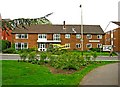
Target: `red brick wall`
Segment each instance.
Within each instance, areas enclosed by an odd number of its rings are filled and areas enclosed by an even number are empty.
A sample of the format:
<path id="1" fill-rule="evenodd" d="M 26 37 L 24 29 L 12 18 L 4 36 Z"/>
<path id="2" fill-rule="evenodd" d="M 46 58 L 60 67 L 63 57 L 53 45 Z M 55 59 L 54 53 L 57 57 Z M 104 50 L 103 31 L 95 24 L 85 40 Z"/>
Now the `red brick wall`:
<path id="1" fill-rule="evenodd" d="M 115 29 L 111 31 L 110 30 L 108 35 L 108 33 L 105 33 L 105 45 L 111 45 L 111 41 L 113 40 L 113 50 L 115 51 L 119 51 L 120 53 L 120 28 L 116 28 L 118 29 Z M 113 38 L 111 38 L 111 34 L 113 31 Z"/>
<path id="2" fill-rule="evenodd" d="M 111 39 L 110 41 L 111 36 L 111 32 L 109 31 L 110 32 L 106 32 L 105 35 L 105 45 L 111 45 Z"/>
<path id="3" fill-rule="evenodd" d="M 17 39 L 15 38 L 15 34 L 12 35 L 13 39 L 12 37 L 12 43 L 21 42 L 27 42 L 28 44 L 28 48 L 31 48 L 39 46 L 37 44 L 38 34 L 30 34 L 28 35 L 28 39 Z"/>
<path id="4" fill-rule="evenodd" d="M 115 44 L 114 51 L 120 51 L 120 28 L 118 28 L 113 30 L 114 32 L 114 40 L 113 38 L 114 42 L 114 46 Z"/>
<path id="5" fill-rule="evenodd" d="M 28 42 L 28 48 L 37 47 L 38 46 L 37 42 L 38 38 L 38 34 L 30 34 L 28 35 L 28 39 L 17 39 L 15 38 L 15 34 L 13 34 L 13 38 L 12 41 L 13 43 L 20 42 Z M 70 43 L 70 49 L 74 50 L 73 49 L 81 50 L 81 48 L 76 48 L 76 43 L 81 43 L 80 39 L 78 39 L 76 38 L 76 34 L 71 34 L 70 39 L 65 38 L 65 34 L 61 34 L 61 44 L 64 45 L 67 43 Z M 90 48 L 86 48 L 86 44 L 89 43 L 93 44 L 92 45 L 92 48 L 97 48 L 97 44 L 99 43 L 104 44 L 104 37 L 103 35 L 103 39 L 97 39 L 97 35 L 92 35 L 92 39 L 88 39 L 87 40 L 86 35 L 84 35 L 84 50 L 88 50 Z M 53 38 L 53 34 L 47 34 L 47 40 L 52 40 Z M 89 40 L 100 40 L 100 42 L 89 42 Z"/>
<path id="6" fill-rule="evenodd" d="M 7 28 L 8 32 L 7 34 L 5 30 L 2 30 L 2 28 L 0 28 L 0 39 L 5 40 L 7 40 L 11 42 L 12 38 L 12 34 L 10 33 L 13 31 Z"/>

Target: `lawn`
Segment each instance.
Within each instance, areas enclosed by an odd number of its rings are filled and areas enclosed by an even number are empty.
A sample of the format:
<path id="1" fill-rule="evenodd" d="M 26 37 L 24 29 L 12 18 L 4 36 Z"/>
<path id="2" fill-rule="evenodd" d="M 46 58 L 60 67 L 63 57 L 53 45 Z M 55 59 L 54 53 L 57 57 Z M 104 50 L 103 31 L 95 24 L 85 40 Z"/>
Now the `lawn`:
<path id="1" fill-rule="evenodd" d="M 51 73 L 49 68 L 43 65 L 31 64 L 32 63 L 21 62 L 7 60 L 0 62 L 1 64 L 2 62 L 2 85 L 69 85 L 68 87 L 71 85 L 75 87 L 77 87 L 79 84 L 81 80 L 88 72 L 97 67 L 103 65 L 112 63 L 114 63 L 109 61 L 99 63 L 97 64 L 92 64 L 83 69 L 78 71 L 71 74 L 55 74 Z"/>
<path id="2" fill-rule="evenodd" d="M 109 56 L 110 54 L 110 52 L 96 52 L 97 56 Z M 87 52 L 89 51 L 85 51 L 84 50 L 83 55 L 89 54 L 87 55 L 91 55 L 92 51 Z M 79 51 L 70 51 L 73 53 L 81 54 L 83 52 Z M 117 54 L 115 53 L 111 54 L 114 56 L 117 56 Z"/>

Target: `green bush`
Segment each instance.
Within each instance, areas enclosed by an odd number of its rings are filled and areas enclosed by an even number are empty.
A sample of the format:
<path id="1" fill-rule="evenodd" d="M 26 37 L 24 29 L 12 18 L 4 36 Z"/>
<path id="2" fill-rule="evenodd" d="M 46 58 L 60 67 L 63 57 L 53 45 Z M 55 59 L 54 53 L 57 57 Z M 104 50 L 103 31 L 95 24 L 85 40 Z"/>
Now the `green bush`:
<path id="1" fill-rule="evenodd" d="M 4 50 L 11 47 L 11 43 L 9 41 L 5 40 L 0 40 L 0 51 Z"/>
<path id="2" fill-rule="evenodd" d="M 45 59 L 47 58 L 47 53 L 43 52 L 41 52 L 40 55 L 40 59 L 41 63 L 45 63 Z"/>
<path id="3" fill-rule="evenodd" d="M 9 48 L 4 50 L 3 49 L 3 53 L 11 53 L 16 54 L 18 52 L 13 48 Z"/>
<path id="4" fill-rule="evenodd" d="M 47 49 L 47 52 L 51 53 L 55 55 L 60 55 L 66 52 L 68 51 L 65 49 L 63 49 L 58 46 L 55 47 L 55 49 L 51 43 Z"/>
<path id="5" fill-rule="evenodd" d="M 100 52 L 100 48 L 90 48 L 89 50 L 93 51 Z M 101 49 L 102 49 L 102 48 L 101 47 Z"/>
<path id="6" fill-rule="evenodd" d="M 30 52 L 28 56 L 28 60 L 29 62 L 33 62 L 34 61 L 36 56 L 36 52 Z"/>
<path id="7" fill-rule="evenodd" d="M 24 53 L 19 53 L 21 60 L 22 61 L 26 61 L 26 59 L 28 55 L 28 53 L 26 52 L 22 52 Z"/>
<path id="8" fill-rule="evenodd" d="M 52 61 L 51 66 L 55 67 L 56 68 L 64 69 L 71 70 L 69 69 L 77 70 L 82 66 L 86 65 L 86 61 L 85 63 L 83 56 L 78 55 L 80 54 L 74 53 L 68 52 L 68 53 L 56 56 L 54 58 Z"/>
<path id="9" fill-rule="evenodd" d="M 97 56 L 97 52 L 93 52 L 91 53 L 93 57 L 94 62 L 96 60 Z"/>

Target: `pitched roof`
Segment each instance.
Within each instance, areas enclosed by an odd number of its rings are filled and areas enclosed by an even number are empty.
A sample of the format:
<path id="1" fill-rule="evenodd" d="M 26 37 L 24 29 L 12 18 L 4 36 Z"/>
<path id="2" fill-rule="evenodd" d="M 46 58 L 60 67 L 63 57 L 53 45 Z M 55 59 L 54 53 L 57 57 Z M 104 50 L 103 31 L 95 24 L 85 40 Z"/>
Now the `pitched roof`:
<path id="1" fill-rule="evenodd" d="M 21 27 L 17 27 L 15 30 L 14 29 L 12 33 L 81 33 L 81 25 L 65 25 L 66 29 L 63 29 L 63 25 L 50 25 L 44 24 L 46 25 L 39 25 L 41 24 L 37 25 L 25 26 L 25 29 Z M 104 32 L 100 26 L 101 25 L 83 25 L 83 28 L 84 34 L 89 34 L 87 33 L 92 34 L 104 34 Z"/>
<path id="2" fill-rule="evenodd" d="M 120 22 L 111 21 L 113 22 L 112 23 L 116 24 L 116 25 L 120 26 Z"/>

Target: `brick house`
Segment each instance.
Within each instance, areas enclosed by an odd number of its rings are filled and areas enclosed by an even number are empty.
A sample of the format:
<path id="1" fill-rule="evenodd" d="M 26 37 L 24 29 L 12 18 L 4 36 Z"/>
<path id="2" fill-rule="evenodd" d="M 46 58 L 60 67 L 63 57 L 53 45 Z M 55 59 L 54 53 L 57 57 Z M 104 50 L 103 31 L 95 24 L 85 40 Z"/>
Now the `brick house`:
<path id="1" fill-rule="evenodd" d="M 12 33 L 11 35 L 12 31 L 12 30 L 7 27 L 6 26 L 6 30 L 2 30 L 2 26 L 0 26 L 0 40 L 8 40 L 10 43 L 12 39 Z M 1 19 L 1 21 L 5 21 L 3 20 L 7 21 L 10 21 L 10 19 Z"/>
<path id="2" fill-rule="evenodd" d="M 112 45 L 113 47 L 113 51 L 120 52 L 120 27 L 117 28 L 107 32 L 105 32 L 105 45 Z M 118 25 L 119 26 L 120 26 L 120 22 L 112 22 Z"/>
<path id="3" fill-rule="evenodd" d="M 81 50 L 81 34 L 80 25 L 65 25 L 65 21 L 63 25 L 37 25 L 25 26 L 26 28 L 24 29 L 20 27 L 15 29 L 12 33 L 12 43 L 15 43 L 15 48 L 18 49 L 24 49 L 28 48 L 37 47 L 39 51 L 46 51 L 47 47 L 48 49 L 49 44 L 58 44 L 65 45 L 65 47 L 71 50 Z M 83 50 L 89 50 L 91 48 L 99 48 L 103 43 L 104 45 L 104 33 L 102 29 L 99 25 L 83 25 L 84 29 L 84 33 L 83 38 L 84 36 L 84 41 Z"/>

